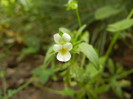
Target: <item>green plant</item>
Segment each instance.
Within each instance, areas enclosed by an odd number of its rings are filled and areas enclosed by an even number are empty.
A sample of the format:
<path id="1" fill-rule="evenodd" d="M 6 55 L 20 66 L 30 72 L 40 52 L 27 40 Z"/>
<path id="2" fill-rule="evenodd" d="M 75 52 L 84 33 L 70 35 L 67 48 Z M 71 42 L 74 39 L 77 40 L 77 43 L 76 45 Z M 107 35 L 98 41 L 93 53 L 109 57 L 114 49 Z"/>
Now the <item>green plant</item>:
<path id="1" fill-rule="evenodd" d="M 76 23 L 76 28 L 79 27 L 76 32 L 63 27 L 59 28 L 59 33 L 55 34 L 54 37 L 54 41 L 57 43 L 51 46 L 50 46 L 46 54 L 43 64 L 39 67 L 35 69 L 32 71 L 33 75 L 32 75 L 31 79 L 17 89 L 8 89 L 7 93 L 6 94 L 8 95 L 4 95 L 4 99 L 7 99 L 11 97 L 18 92 L 26 87 L 30 84 L 33 83 L 33 85 L 43 90 L 45 90 L 58 94 L 65 96 L 72 96 L 76 98 L 77 99 L 82 99 L 86 97 L 88 97 L 91 99 L 98 99 L 98 95 L 106 92 L 112 89 L 116 95 L 120 98 L 126 98 L 126 97 L 123 93 L 122 88 L 125 87 L 130 86 L 130 81 L 122 79 L 132 73 L 133 73 L 133 70 L 125 71 L 119 65 L 114 63 L 109 57 L 112 51 L 113 47 L 116 43 L 119 38 L 120 34 L 121 34 L 126 30 L 133 26 L 132 11 L 131 12 L 126 19 L 125 19 L 121 21 L 109 24 L 106 29 L 105 32 L 111 32 L 112 38 L 110 42 L 109 46 L 103 56 L 100 55 L 98 50 L 89 42 L 91 38 L 90 35 L 90 32 L 87 31 L 87 25 L 82 25 L 82 21 L 80 18 L 78 2 L 75 0 L 69 0 L 67 4 L 64 6 L 66 6 L 68 10 L 72 10 L 76 11 L 77 18 L 78 22 L 78 27 Z M 94 17 L 93 21 L 96 20 L 103 20 L 115 15 L 119 14 L 124 8 L 118 9 L 119 6 L 117 6 L 107 5 L 99 9 L 94 13 L 93 12 Z M 24 43 L 27 47 L 22 50 L 21 56 L 20 54 L 19 60 L 23 59 L 26 55 L 31 54 L 37 53 L 39 51 L 40 47 L 40 39 L 39 39 L 35 36 L 30 36 L 30 37 L 25 38 Z M 50 78 L 55 81 L 58 80 L 58 76 L 55 74 L 58 73 L 62 78 L 65 86 L 63 90 L 55 90 L 44 86 L 49 80 Z M 30 6 L 32 8 L 32 3 L 31 5 L 27 2 L 22 2 L 21 0 L 21 6 L 25 7 L 24 8 L 24 12 L 30 10 Z M 96 38 L 97 33 L 102 30 L 106 28 L 103 25 L 99 28 L 102 28 L 95 31 L 96 35 L 92 37 L 93 38 L 92 42 L 94 42 Z M 57 56 L 57 60 L 56 59 L 55 57 L 57 52 L 62 54 L 61 58 Z M 105 71 L 104 72 L 105 66 L 108 61 L 107 67 L 109 72 Z M 77 90 L 75 90 L 71 87 L 74 87 L 77 86 L 80 88 Z M 56 61 L 58 60 L 64 63 L 57 64 L 57 62 Z M 69 57 L 64 56 L 67 52 L 69 53 Z M 106 12 L 104 14 L 100 14 L 104 12 Z M 97 0 L 96 0 L 98 2 L 102 2 Z M 61 6 L 57 4 L 56 6 Z M 28 24 L 29 28 L 31 27 Z M 35 11 L 34 14 L 36 13 Z"/>

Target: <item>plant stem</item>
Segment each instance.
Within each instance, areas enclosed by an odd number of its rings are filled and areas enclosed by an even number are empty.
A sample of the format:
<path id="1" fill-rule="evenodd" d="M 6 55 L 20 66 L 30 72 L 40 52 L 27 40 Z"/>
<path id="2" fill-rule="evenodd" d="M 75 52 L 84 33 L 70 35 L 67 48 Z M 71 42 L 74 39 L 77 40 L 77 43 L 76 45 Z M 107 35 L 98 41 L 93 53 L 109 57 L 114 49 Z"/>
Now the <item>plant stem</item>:
<path id="1" fill-rule="evenodd" d="M 53 93 L 57 94 L 61 94 L 61 91 L 54 90 L 50 88 L 45 87 L 38 83 L 34 83 L 35 86 L 43 90 L 46 90 Z"/>
<path id="2" fill-rule="evenodd" d="M 6 79 L 3 77 L 2 81 L 3 79 L 3 86 L 4 96 L 7 96 L 6 91 Z"/>
<path id="3" fill-rule="evenodd" d="M 77 7 L 76 12 L 78 21 L 79 27 L 81 27 L 81 23 L 79 13 L 78 9 Z"/>
<path id="4" fill-rule="evenodd" d="M 85 63 L 85 56 L 84 54 L 81 62 L 81 67 L 83 67 Z"/>
<path id="5" fill-rule="evenodd" d="M 113 47 L 117 40 L 120 33 L 121 32 L 117 32 L 114 36 L 111 42 L 107 51 L 105 55 L 105 59 L 103 64 L 104 66 L 111 52 Z"/>
<path id="6" fill-rule="evenodd" d="M 130 19 L 132 17 L 133 13 L 133 8 L 127 17 L 127 19 Z"/>
<path id="7" fill-rule="evenodd" d="M 3 99 L 8 99 L 18 92 L 25 88 L 26 87 L 30 84 L 31 84 L 33 80 L 33 76 L 31 79 L 21 86 L 17 89 L 13 91 L 15 92 L 11 93 L 13 94 L 9 96 L 8 95 L 3 97 L 5 98 Z"/>
<path id="8" fill-rule="evenodd" d="M 107 51 L 105 55 L 105 59 L 103 64 L 104 66 L 111 52 L 113 46 L 116 42 L 120 33 L 121 32 L 117 32 L 114 36 L 112 41 L 111 42 Z M 130 19 L 132 17 L 133 13 L 133 8 L 127 17 L 127 19 Z"/>
<path id="9" fill-rule="evenodd" d="M 30 84 L 32 83 L 33 79 L 32 78 L 24 84 L 16 90 L 18 92 L 25 88 L 26 87 Z"/>

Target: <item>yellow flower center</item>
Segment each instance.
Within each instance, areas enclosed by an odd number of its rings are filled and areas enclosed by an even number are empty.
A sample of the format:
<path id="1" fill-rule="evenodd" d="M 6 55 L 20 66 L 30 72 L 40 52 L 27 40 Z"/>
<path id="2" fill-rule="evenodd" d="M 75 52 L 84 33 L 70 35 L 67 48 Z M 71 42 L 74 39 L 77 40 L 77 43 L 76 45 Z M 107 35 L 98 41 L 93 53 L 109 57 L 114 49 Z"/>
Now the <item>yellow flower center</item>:
<path id="1" fill-rule="evenodd" d="M 66 54 L 67 50 L 66 52 L 66 49 L 61 49 L 60 52 L 62 55 Z"/>

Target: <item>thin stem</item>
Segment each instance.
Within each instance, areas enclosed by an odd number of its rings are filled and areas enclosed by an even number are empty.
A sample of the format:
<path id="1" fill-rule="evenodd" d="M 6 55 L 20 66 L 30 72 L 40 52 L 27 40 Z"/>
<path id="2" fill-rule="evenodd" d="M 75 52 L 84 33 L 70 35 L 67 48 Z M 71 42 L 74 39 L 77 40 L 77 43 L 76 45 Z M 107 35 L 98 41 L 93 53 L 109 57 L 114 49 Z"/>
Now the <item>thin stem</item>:
<path id="1" fill-rule="evenodd" d="M 3 70 L 1 66 L 2 66 L 0 62 L 0 74 L 1 72 L 0 77 L 2 79 L 3 91 L 5 97 L 6 95 L 6 87 L 7 89 L 6 84 L 5 71 Z"/>
<path id="2" fill-rule="evenodd" d="M 3 79 L 3 86 L 4 96 L 7 96 L 6 91 L 6 79 L 3 77 L 2 81 Z"/>
<path id="3" fill-rule="evenodd" d="M 81 62 L 81 67 L 83 67 L 85 63 L 85 56 L 84 54 Z"/>
<path id="4" fill-rule="evenodd" d="M 104 66 L 111 52 L 113 47 L 117 40 L 120 33 L 121 32 L 117 32 L 114 36 L 111 42 L 107 51 L 105 55 L 105 59 L 103 64 Z"/>
<path id="5" fill-rule="evenodd" d="M 133 8 L 127 17 L 127 19 L 130 19 L 132 17 L 133 13 Z"/>
<path id="6" fill-rule="evenodd" d="M 78 21 L 79 27 L 83 26 L 81 24 L 79 13 L 78 9 L 77 7 L 76 12 Z"/>
<path id="7" fill-rule="evenodd" d="M 57 94 L 61 94 L 61 91 L 59 91 L 49 88 L 46 87 L 41 85 L 42 84 L 37 83 L 33 83 L 35 86 L 43 90 L 46 90 L 53 93 Z"/>
<path id="8" fill-rule="evenodd" d="M 25 88 L 26 87 L 30 84 L 31 84 L 33 80 L 33 76 L 31 79 L 21 86 L 12 93 L 12 95 L 8 96 L 9 95 L 5 96 L 4 95 L 4 99 L 8 99 L 18 92 Z"/>
<path id="9" fill-rule="evenodd" d="M 26 87 L 30 84 L 32 83 L 33 79 L 31 79 L 28 81 L 16 90 L 18 92 L 25 88 Z"/>

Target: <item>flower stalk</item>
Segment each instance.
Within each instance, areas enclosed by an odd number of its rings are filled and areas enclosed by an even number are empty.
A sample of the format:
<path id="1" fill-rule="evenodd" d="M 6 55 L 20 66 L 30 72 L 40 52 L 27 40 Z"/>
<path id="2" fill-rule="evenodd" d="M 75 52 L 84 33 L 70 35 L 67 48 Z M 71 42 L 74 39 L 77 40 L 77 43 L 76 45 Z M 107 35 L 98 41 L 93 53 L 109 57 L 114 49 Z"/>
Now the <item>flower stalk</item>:
<path id="1" fill-rule="evenodd" d="M 78 21 L 79 27 L 81 27 L 81 25 L 82 27 L 80 18 L 78 9 L 77 7 L 76 12 L 76 13 Z"/>

